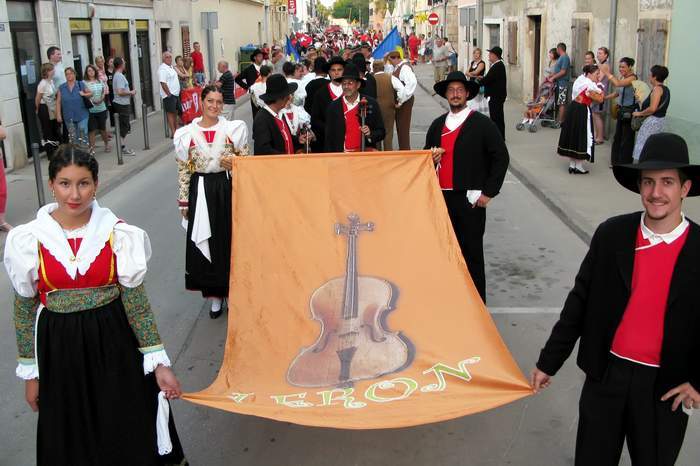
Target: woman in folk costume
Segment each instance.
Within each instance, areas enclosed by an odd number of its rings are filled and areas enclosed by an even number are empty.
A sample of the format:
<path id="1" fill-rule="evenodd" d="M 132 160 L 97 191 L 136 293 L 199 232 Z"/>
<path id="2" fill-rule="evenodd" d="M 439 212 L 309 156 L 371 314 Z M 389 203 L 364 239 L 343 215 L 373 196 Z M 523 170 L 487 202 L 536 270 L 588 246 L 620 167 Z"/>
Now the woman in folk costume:
<path id="1" fill-rule="evenodd" d="M 231 213 L 231 203 L 232 189 L 230 172 L 234 155 L 247 155 L 247 128 L 244 122 L 239 120 L 229 121 L 219 115 L 223 109 L 223 96 L 216 86 L 205 86 L 202 91 L 202 117 L 194 119 L 189 125 L 180 128 L 173 134 L 178 170 L 179 192 L 178 202 L 181 213 L 187 223 L 186 260 L 185 284 L 187 289 L 200 291 L 205 298 L 211 298 L 210 318 L 217 319 L 222 313 L 222 301 L 228 294 L 232 218 Z"/>
<path id="2" fill-rule="evenodd" d="M 557 151 L 559 155 L 569 158 L 569 174 L 585 174 L 590 173 L 583 166 L 583 161 L 594 162 L 594 138 L 592 120 L 590 107 L 594 102 L 598 104 L 604 102 L 604 93 L 597 85 L 599 71 L 597 65 L 585 65 L 583 69 L 583 74 L 578 77 L 573 84 L 572 93 L 573 98 L 565 113 L 565 118 L 560 135 Z"/>
<path id="3" fill-rule="evenodd" d="M 168 399 L 179 398 L 181 390 L 161 341 L 143 284 L 151 251 L 149 239 L 145 231 L 121 221 L 109 209 L 100 207 L 95 198 L 98 182 L 98 163 L 88 152 L 62 145 L 49 163 L 49 185 L 56 201 L 41 208 L 35 220 L 10 230 L 6 241 L 4 263 L 16 294 L 14 316 L 20 361 L 15 374 L 25 380 L 25 399 L 34 411 L 38 411 L 37 464 L 56 466 L 94 465 L 176 465 L 186 464 L 173 421 L 168 419 L 169 410 Z"/>

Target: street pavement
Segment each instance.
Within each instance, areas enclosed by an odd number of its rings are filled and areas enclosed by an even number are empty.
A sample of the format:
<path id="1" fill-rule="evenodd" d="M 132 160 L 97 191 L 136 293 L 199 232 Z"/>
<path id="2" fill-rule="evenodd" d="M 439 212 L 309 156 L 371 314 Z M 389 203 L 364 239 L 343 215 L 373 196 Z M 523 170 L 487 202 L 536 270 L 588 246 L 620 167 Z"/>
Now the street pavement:
<path id="1" fill-rule="evenodd" d="M 312 428 L 214 410 L 179 401 L 173 403 L 173 412 L 186 453 L 192 465 L 288 465 L 292 466 L 409 465 L 573 465 L 578 399 L 583 377 L 571 358 L 554 380 L 552 386 L 542 393 L 484 413 L 440 423 L 403 429 L 360 431 Z M 606 164 L 596 164 L 596 174 L 572 179 L 565 172 L 566 165 L 555 157 L 551 140 L 556 141 L 556 131 L 545 128 L 536 134 L 514 132 L 518 104 L 507 104 L 508 144 L 515 165 L 530 167 L 528 171 L 508 172 L 501 194 L 489 204 L 485 245 L 489 310 L 504 339 L 524 373 L 530 371 L 562 305 L 587 246 L 583 238 L 598 218 L 639 208 L 635 196 L 609 186 L 607 192 L 594 189 L 609 173 Z M 154 158 L 151 164 L 128 177 L 98 200 L 126 221 L 148 230 L 154 248 L 146 284 L 162 336 L 185 391 L 198 391 L 213 381 L 222 360 L 227 326 L 237 323 L 208 319 L 206 302 L 197 294 L 184 291 L 184 236 L 175 202 L 177 190 L 176 175 L 172 154 Z M 34 465 L 35 416 L 23 401 L 23 384 L 13 376 L 16 350 L 11 319 L 12 300 L 7 276 L 0 272 L 0 306 L 6 311 L 0 314 L 0 386 L 0 421 L 5 426 L 0 433 L 0 465 Z M 431 121 L 444 111 L 422 85 L 416 93 L 411 136 L 413 148 L 423 147 L 425 132 Z M 597 200 L 598 210 L 588 215 L 587 199 L 563 194 L 531 158 L 549 159 L 556 172 L 549 175 L 570 185 L 588 183 L 588 196 Z M 700 429 L 695 415 L 691 420 L 679 466 L 696 466 L 700 451 L 697 440 Z M 605 199 L 604 194 L 631 197 L 631 201 L 612 212 L 616 199 Z M 251 125 L 249 104 L 237 108 L 237 116 Z M 417 70 L 426 88 L 433 71 L 426 65 Z M 566 200 L 556 212 L 554 201 Z M 621 464 L 630 465 L 626 452 Z"/>

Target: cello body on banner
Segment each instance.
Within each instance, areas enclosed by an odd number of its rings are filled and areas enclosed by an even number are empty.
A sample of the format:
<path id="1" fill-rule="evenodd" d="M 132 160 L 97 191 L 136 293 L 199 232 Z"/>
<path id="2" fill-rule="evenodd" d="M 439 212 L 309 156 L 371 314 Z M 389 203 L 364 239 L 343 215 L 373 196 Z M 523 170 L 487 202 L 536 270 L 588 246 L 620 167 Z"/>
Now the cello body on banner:
<path id="1" fill-rule="evenodd" d="M 414 351 L 412 344 L 399 332 L 390 332 L 386 327 L 386 315 L 393 310 L 398 295 L 397 289 L 392 283 L 381 278 L 359 275 L 357 271 L 357 238 L 360 231 L 373 231 L 375 224 L 369 223 L 360 224 L 358 215 L 350 214 L 350 225 L 335 224 L 336 235 L 345 234 L 348 238 L 348 246 L 345 277 L 331 279 L 314 291 L 310 300 L 310 306 L 313 318 L 321 322 L 321 333 L 314 345 L 303 349 L 290 365 L 287 375 L 288 382 L 293 385 L 307 387 L 350 386 L 356 381 L 374 379 L 409 367 L 413 359 Z"/>

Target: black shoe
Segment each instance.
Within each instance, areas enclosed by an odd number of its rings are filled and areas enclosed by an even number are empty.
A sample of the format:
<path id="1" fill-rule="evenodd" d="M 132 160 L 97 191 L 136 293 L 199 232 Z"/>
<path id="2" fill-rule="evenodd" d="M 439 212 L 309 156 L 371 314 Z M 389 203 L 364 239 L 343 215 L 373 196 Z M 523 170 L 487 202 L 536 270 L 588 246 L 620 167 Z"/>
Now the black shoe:
<path id="1" fill-rule="evenodd" d="M 569 174 L 576 174 L 576 170 L 575 167 L 569 167 L 568 170 Z"/>
<path id="2" fill-rule="evenodd" d="M 580 168 L 576 167 L 574 170 L 574 173 L 577 174 L 588 174 L 589 172 L 590 171 Z"/>
<path id="3" fill-rule="evenodd" d="M 222 309 L 216 312 L 215 312 L 211 310 L 209 312 L 209 317 L 212 319 L 216 319 L 223 315 L 223 307 Z"/>

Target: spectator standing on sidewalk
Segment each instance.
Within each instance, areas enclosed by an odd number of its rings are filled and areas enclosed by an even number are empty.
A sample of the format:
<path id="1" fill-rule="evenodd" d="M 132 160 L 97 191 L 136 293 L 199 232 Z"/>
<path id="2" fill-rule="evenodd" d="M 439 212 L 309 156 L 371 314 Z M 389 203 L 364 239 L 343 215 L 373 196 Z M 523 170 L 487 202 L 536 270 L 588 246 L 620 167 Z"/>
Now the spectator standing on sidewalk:
<path id="1" fill-rule="evenodd" d="M 604 121 L 608 106 L 607 102 L 612 95 L 608 95 L 608 77 L 601 71 L 599 84 L 604 93 L 606 94 L 604 102 L 598 104 L 594 104 L 591 108 L 594 128 L 595 144 L 603 144 L 605 137 L 605 126 Z M 605 47 L 601 47 L 596 51 L 596 56 L 599 67 L 602 65 L 607 64 L 609 56 L 609 50 Z"/>
<path id="2" fill-rule="evenodd" d="M 263 54 L 262 50 L 256 48 L 251 55 L 252 63 L 236 76 L 235 83 L 247 91 L 249 91 L 250 87 L 256 82 L 260 75 L 260 67 L 262 66 Z M 251 105 L 253 120 L 254 120 L 258 109 L 252 101 L 251 98 Z M 280 62 L 275 62 L 275 55 L 273 52 L 273 62 L 278 63 Z"/>
<path id="3" fill-rule="evenodd" d="M 650 83 L 652 87 L 652 91 L 643 102 L 641 106 L 641 111 L 633 112 L 632 117 L 644 117 L 644 120 L 637 133 L 633 153 L 633 161 L 638 162 L 642 150 L 648 138 L 652 135 L 664 131 L 666 117 L 666 113 L 670 104 L 670 91 L 668 87 L 663 84 L 669 73 L 668 68 L 661 65 L 653 65 L 650 70 Z"/>
<path id="4" fill-rule="evenodd" d="M 283 74 L 283 66 L 286 61 L 284 58 L 284 55 L 282 51 L 278 49 L 272 51 L 270 62 L 272 67 L 272 74 Z"/>
<path id="5" fill-rule="evenodd" d="M 189 85 L 190 77 L 188 70 L 185 68 L 184 59 L 182 56 L 176 56 L 175 59 L 175 64 L 174 68 L 177 73 L 181 91 L 182 90 L 186 89 L 191 86 Z"/>
<path id="6" fill-rule="evenodd" d="M 566 51 L 567 48 L 565 43 L 559 43 L 557 46 L 558 59 L 553 69 L 553 74 L 546 78 L 546 81 L 555 83 L 556 89 L 556 104 L 558 107 L 558 121 L 560 125 L 564 120 L 571 63 Z"/>
<path id="7" fill-rule="evenodd" d="M 57 104 L 57 120 L 64 123 L 70 134 L 71 131 L 75 143 L 87 141 L 88 137 L 88 124 L 89 112 L 82 97 L 91 97 L 92 94 L 83 81 L 77 81 L 75 70 L 71 67 L 65 67 L 66 82 L 59 87 L 56 100 Z"/>
<path id="8" fill-rule="evenodd" d="M 503 138 L 505 139 L 505 127 L 503 106 L 507 96 L 506 75 L 505 65 L 502 60 L 502 50 L 498 45 L 489 50 L 489 61 L 491 65 L 487 73 L 479 82 L 485 87 L 485 96 L 489 98 L 488 104 L 490 117 L 492 121 L 496 124 Z"/>
<path id="9" fill-rule="evenodd" d="M 441 38 L 436 37 L 433 52 L 432 62 L 434 69 L 434 83 L 441 82 L 446 74 L 448 65 L 449 53 Z"/>
<path id="10" fill-rule="evenodd" d="M 131 97 L 136 94 L 136 90 L 131 90 L 128 81 L 123 73 L 126 63 L 124 59 L 117 56 L 114 60 L 114 66 L 115 72 L 113 78 L 113 87 L 114 91 L 113 104 L 114 112 L 119 120 L 121 142 L 122 148 L 122 154 L 131 156 L 136 155 L 134 151 L 125 146 L 126 138 L 130 131 L 130 118 L 131 112 L 130 108 L 131 102 Z"/>
<path id="11" fill-rule="evenodd" d="M 113 79 L 115 70 L 114 69 L 114 57 L 108 57 L 105 72 L 107 78 L 107 82 L 109 93 L 109 100 L 107 104 L 108 106 L 110 122 L 110 126 L 113 128 L 115 127 L 114 116 L 115 111 L 112 105 L 113 97 L 114 99 Z"/>
<path id="12" fill-rule="evenodd" d="M 233 121 L 235 114 L 235 106 L 236 102 L 235 97 L 235 80 L 229 68 L 229 62 L 222 60 L 217 64 L 217 68 L 221 75 L 215 84 L 221 91 L 223 98 L 223 109 L 221 114 L 227 121 Z"/>
<path id="13" fill-rule="evenodd" d="M 0 153 L 0 231 L 9 232 L 13 226 L 6 222 L 5 218 L 7 201 L 7 186 L 5 174 L 4 158 L 2 153 Z M 6 132 L 3 126 L 0 123 L 0 141 L 3 141 L 6 137 Z"/>
<path id="14" fill-rule="evenodd" d="M 104 151 L 107 153 L 111 152 L 111 147 L 109 144 L 109 138 L 106 129 L 106 125 L 108 113 L 105 101 L 108 95 L 108 88 L 106 84 L 97 78 L 97 68 L 93 65 L 88 65 L 85 70 L 84 74 L 86 86 L 89 88 L 92 94 L 91 99 L 92 105 L 89 109 L 89 116 L 88 123 L 90 152 L 93 156 L 95 152 L 96 132 L 100 131 L 105 146 Z"/>
<path id="15" fill-rule="evenodd" d="M 111 107 L 111 99 L 112 95 L 111 82 L 111 77 L 113 74 L 113 67 L 111 64 L 112 71 L 108 71 L 108 69 L 103 56 L 99 55 L 95 57 L 95 67 L 97 68 L 98 78 L 105 86 L 106 92 L 105 99 L 105 103 L 108 113 L 107 112 L 113 127 L 113 117 Z M 107 133 L 109 140 L 111 140 L 111 134 Z"/>
<path id="16" fill-rule="evenodd" d="M 428 64 L 430 64 L 432 60 L 434 44 L 434 39 L 431 33 L 432 32 L 428 32 L 427 38 L 425 38 L 424 47 L 424 52 L 425 60 L 426 60 Z"/>
<path id="17" fill-rule="evenodd" d="M 38 85 L 35 98 L 35 107 L 41 125 L 42 139 L 41 143 L 49 158 L 50 158 L 54 150 L 58 147 L 60 140 L 59 130 L 60 126 L 56 118 L 56 104 L 57 90 L 54 86 L 53 80 L 53 76 L 55 68 L 51 63 L 44 63 L 41 68 L 41 75 L 42 79 Z"/>
<path id="18" fill-rule="evenodd" d="M 200 49 L 200 45 L 198 42 L 194 42 L 193 45 L 194 50 L 190 53 L 193 63 L 194 82 L 198 85 L 204 85 L 206 81 L 204 66 L 203 56 Z"/>
<path id="19" fill-rule="evenodd" d="M 181 113 L 181 108 L 179 95 L 180 93 L 180 86 L 178 74 L 172 65 L 173 58 L 171 53 L 166 51 L 162 55 L 162 62 L 159 68 L 158 72 L 160 87 L 160 95 L 163 100 L 163 107 L 167 117 L 168 126 L 170 130 L 170 138 L 172 138 L 177 128 L 177 122 L 178 114 Z"/>
<path id="20" fill-rule="evenodd" d="M 617 117 L 616 128 L 611 150 L 611 165 L 620 164 L 631 163 L 634 149 L 635 132 L 632 130 L 631 125 L 632 114 L 636 108 L 635 92 L 632 83 L 637 77 L 633 69 L 635 63 L 634 59 L 627 57 L 622 57 L 619 62 L 619 67 L 620 77 L 616 78 L 611 71 L 609 65 L 602 65 L 601 70 L 607 77 L 610 83 L 619 89 L 612 96 L 617 98 L 616 106 L 617 110 L 616 113 Z"/>
<path id="21" fill-rule="evenodd" d="M 472 60 L 466 75 L 471 80 L 475 80 L 478 78 L 483 77 L 485 73 L 486 67 L 485 63 L 482 58 L 482 50 L 479 48 L 474 48 L 472 55 Z"/>
<path id="22" fill-rule="evenodd" d="M 64 66 L 62 62 L 62 53 L 60 48 L 53 46 L 47 49 L 47 56 L 50 63 L 54 66 L 53 83 L 53 87 L 57 92 L 61 85 L 66 82 Z M 61 138 L 62 143 L 68 142 L 68 135 L 67 126 L 59 120 L 59 123 L 62 131 Z"/>
<path id="23" fill-rule="evenodd" d="M 554 68 L 559 56 L 556 48 L 551 48 L 548 53 L 548 65 L 544 68 L 543 73 L 545 80 L 553 74 L 554 74 Z"/>

